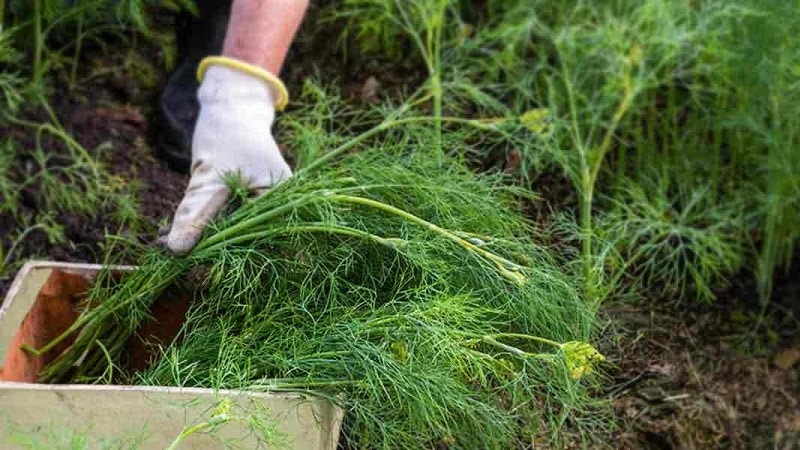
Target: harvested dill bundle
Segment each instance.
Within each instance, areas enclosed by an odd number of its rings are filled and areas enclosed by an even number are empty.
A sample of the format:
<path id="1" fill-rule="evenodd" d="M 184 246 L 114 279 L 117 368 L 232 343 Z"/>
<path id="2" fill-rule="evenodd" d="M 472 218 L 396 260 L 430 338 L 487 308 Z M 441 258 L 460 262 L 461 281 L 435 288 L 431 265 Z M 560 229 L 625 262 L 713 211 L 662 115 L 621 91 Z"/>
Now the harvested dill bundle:
<path id="1" fill-rule="evenodd" d="M 455 159 L 429 150 L 424 140 L 348 154 L 331 163 L 351 145 L 344 144 L 319 163 L 314 163 L 260 198 L 247 202 L 225 220 L 213 226 L 189 256 L 177 258 L 149 250 L 142 266 L 119 285 L 99 287 L 91 295 L 98 303 L 75 324 L 83 330 L 73 346 L 42 373 L 50 381 L 69 375 L 96 382 L 103 378 L 128 336 L 146 319 L 151 303 L 164 288 L 199 267 L 205 275 L 204 285 L 190 310 L 179 341 L 174 342 L 147 371 L 132 375 L 135 383 L 215 388 L 298 391 L 330 398 L 346 410 L 345 440 L 361 448 L 420 448 L 444 441 L 454 448 L 507 448 L 518 440 L 564 422 L 571 409 L 583 407 L 586 401 L 580 379 L 602 357 L 585 342 L 591 331 L 592 313 L 545 249 L 532 242 L 534 231 L 518 210 L 518 196 L 525 192 L 503 185 L 497 175 L 476 176 Z M 75 374 L 74 361 L 82 361 Z"/>

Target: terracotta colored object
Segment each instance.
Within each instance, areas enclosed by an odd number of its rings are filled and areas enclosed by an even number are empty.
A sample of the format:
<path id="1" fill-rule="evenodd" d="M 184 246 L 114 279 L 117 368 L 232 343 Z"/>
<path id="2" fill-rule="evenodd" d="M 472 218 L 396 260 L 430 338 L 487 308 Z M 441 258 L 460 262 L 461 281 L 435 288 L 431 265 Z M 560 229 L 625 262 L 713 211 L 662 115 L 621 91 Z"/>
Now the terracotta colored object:
<path id="1" fill-rule="evenodd" d="M 185 427 L 208 421 L 210 413 L 222 399 L 230 400 L 238 413 L 267 411 L 277 430 L 288 439 L 289 448 L 331 450 L 337 447 L 343 412 L 328 401 L 285 393 L 264 393 L 150 386 L 90 385 L 47 385 L 35 383 L 39 370 L 67 347 L 70 339 L 40 357 L 31 356 L 19 348 L 24 343 L 38 349 L 69 328 L 79 314 L 87 291 L 101 267 L 96 265 L 41 262 L 27 264 L 21 269 L 0 309 L 0 361 L 4 361 L 0 376 L 0 449 L 27 448 L 15 446 L 15 433 L 21 432 L 40 437 L 67 430 L 84 434 L 90 448 L 110 439 L 141 442 L 144 450 L 166 448 Z M 150 364 L 156 344 L 167 344 L 177 337 L 193 296 L 173 289 L 157 300 L 151 311 L 152 318 L 126 344 L 123 367 L 139 370 Z M 216 436 L 200 433 L 191 435 L 180 448 L 213 449 L 221 448 L 219 439 L 231 439 L 239 448 L 264 448 L 247 425 L 246 420 L 225 423 Z M 121 273 L 131 267 L 116 267 Z"/>
<path id="2" fill-rule="evenodd" d="M 33 355 L 22 350 L 22 345 L 27 345 L 36 349 L 41 348 L 66 331 L 78 317 L 87 291 L 91 285 L 92 277 L 83 274 L 55 268 L 42 287 L 12 341 L 4 362 L 0 369 L 0 381 L 38 382 L 38 372 L 71 345 L 77 332 L 45 354 L 40 356 Z M 190 296 L 186 294 L 168 294 L 156 301 L 151 311 L 152 319 L 145 323 L 136 335 L 129 339 L 125 349 L 125 368 L 135 371 L 145 370 L 153 357 L 158 344 L 167 344 L 177 336 L 190 305 Z"/>
<path id="3" fill-rule="evenodd" d="M 60 344 L 46 354 L 38 357 L 20 350 L 21 345 L 26 344 L 35 348 L 41 348 L 64 332 L 77 319 L 82 295 L 89 287 L 90 281 L 83 277 L 55 269 L 42 287 L 33 305 L 25 317 L 11 344 L 4 363 L 0 371 L 0 380 L 7 381 L 36 382 L 39 371 L 70 345 L 74 336 Z"/>

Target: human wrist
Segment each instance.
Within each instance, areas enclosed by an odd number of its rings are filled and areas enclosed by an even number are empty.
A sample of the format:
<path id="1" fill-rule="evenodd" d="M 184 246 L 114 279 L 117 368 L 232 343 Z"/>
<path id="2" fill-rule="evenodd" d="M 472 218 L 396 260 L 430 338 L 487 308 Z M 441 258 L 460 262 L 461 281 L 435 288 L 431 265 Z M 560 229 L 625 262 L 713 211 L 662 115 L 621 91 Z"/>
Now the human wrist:
<path id="1" fill-rule="evenodd" d="M 282 110 L 288 102 L 288 93 L 282 81 L 270 73 L 260 68 L 232 58 L 221 56 L 211 56 L 203 59 L 198 67 L 197 75 L 202 84 L 198 95 L 201 102 L 210 96 L 220 97 L 238 98 L 243 101 L 265 97 L 269 103 L 278 111 Z"/>

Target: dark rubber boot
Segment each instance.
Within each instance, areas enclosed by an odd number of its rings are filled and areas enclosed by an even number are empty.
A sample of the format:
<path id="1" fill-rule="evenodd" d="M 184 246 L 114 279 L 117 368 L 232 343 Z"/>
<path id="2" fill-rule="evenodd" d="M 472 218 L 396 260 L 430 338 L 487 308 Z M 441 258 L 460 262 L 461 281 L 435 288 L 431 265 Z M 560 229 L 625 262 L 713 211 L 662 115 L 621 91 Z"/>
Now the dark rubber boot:
<path id="1" fill-rule="evenodd" d="M 201 0 L 196 2 L 199 10 L 199 18 L 189 13 L 182 13 L 178 20 L 177 28 L 178 62 L 163 91 L 160 103 L 161 122 L 157 128 L 157 136 L 156 155 L 166 160 L 172 169 L 187 174 L 191 163 L 191 142 L 195 124 L 199 110 L 197 95 L 199 84 L 196 77 L 197 66 L 204 57 L 221 53 L 230 11 L 230 1 L 222 0 Z"/>

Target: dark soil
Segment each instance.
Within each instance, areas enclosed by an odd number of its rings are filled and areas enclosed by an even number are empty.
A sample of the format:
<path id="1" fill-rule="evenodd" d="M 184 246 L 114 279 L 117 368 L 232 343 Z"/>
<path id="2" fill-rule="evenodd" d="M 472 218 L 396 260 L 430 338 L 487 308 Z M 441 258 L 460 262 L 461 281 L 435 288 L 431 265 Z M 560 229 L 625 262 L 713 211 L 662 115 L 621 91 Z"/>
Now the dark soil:
<path id="1" fill-rule="evenodd" d="M 605 351 L 617 366 L 612 372 L 613 382 L 609 395 L 621 427 L 616 437 L 616 448 L 646 449 L 791 449 L 800 448 L 800 285 L 800 261 L 778 282 L 771 304 L 762 312 L 758 306 L 757 295 L 748 274 L 742 274 L 729 290 L 720 293 L 714 305 L 643 304 L 606 306 L 603 313 L 610 322 L 606 332 Z"/>
<path id="2" fill-rule="evenodd" d="M 601 313 L 608 322 L 604 335 L 602 351 L 616 367 L 611 368 L 608 395 L 620 426 L 607 446 L 628 449 L 800 448 L 800 266 L 800 262 L 777 283 L 773 302 L 765 312 L 759 311 L 748 273 L 734 279 L 731 289 L 720 293 L 717 303 L 708 306 L 662 303 L 606 306 Z M 114 71 L 73 92 L 59 92 L 54 103 L 59 117 L 77 140 L 89 148 L 108 141 L 114 146 L 107 163 L 111 171 L 131 183 L 140 183 L 141 213 L 148 225 L 134 236 L 142 242 L 154 242 L 158 227 L 170 219 L 188 178 L 169 170 L 166 164 L 153 156 L 151 129 L 157 118 L 154 106 L 164 73 L 155 69 L 156 79 L 143 88 L 143 82 L 124 71 Z M 343 94 L 359 102 L 373 102 L 376 97 L 397 96 L 403 87 L 420 83 L 423 73 L 412 60 L 401 68 L 376 58 L 356 66 L 345 60 L 334 39 L 326 39 L 306 30 L 294 45 L 285 74 L 291 92 L 298 92 L 304 78 L 311 75 L 341 87 Z M 65 225 L 67 244 L 49 245 L 44 235 L 34 232 L 24 242 L 16 258 L 22 260 L 34 257 L 62 261 L 99 262 L 106 222 L 102 216 L 90 219 L 64 213 L 57 219 Z M 534 187 L 544 199 L 528 208 L 534 218 L 546 217 L 550 207 L 562 206 L 569 191 L 562 176 L 554 174 L 539 178 Z M 16 233 L 18 225 L 13 218 L 0 215 L 0 238 Z M 0 296 L 4 295 L 12 278 L 0 279 Z M 123 54 L 105 64 L 122 66 Z M 58 153 L 59 145 L 54 141 L 49 149 Z M 36 204 L 24 204 L 22 208 L 35 209 Z M 22 131 L 12 130 L 18 137 Z"/>
<path id="3" fill-rule="evenodd" d="M 101 106 L 94 102 L 84 105 L 61 104 L 57 109 L 68 131 L 87 148 L 93 148 L 102 143 L 111 142 L 113 149 L 106 162 L 109 172 L 141 187 L 139 191 L 140 211 L 146 225 L 146 230 L 137 236 L 141 241 L 149 242 L 155 239 L 159 223 L 171 219 L 172 212 L 179 201 L 188 178 L 168 170 L 166 164 L 156 159 L 149 147 L 147 135 L 147 121 L 138 107 L 128 105 Z M 34 258 L 73 262 L 99 262 L 102 256 L 99 245 L 103 240 L 111 218 L 101 212 L 95 217 L 89 218 L 67 212 L 60 212 L 55 220 L 64 227 L 65 242 L 52 245 L 42 231 L 33 231 L 18 247 L 15 254 L 17 260 Z M 0 215 L 0 236 L 6 237 L 17 234 L 19 225 L 12 217 Z M 36 210 L 37 204 L 26 201 L 24 195 L 21 206 L 23 210 Z M 10 283 L 10 278 L 0 279 L 0 294 L 4 294 Z M 60 152 L 61 144 L 53 140 L 48 143 L 54 152 Z M 6 241 L 5 248 L 10 247 Z"/>

